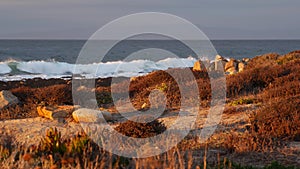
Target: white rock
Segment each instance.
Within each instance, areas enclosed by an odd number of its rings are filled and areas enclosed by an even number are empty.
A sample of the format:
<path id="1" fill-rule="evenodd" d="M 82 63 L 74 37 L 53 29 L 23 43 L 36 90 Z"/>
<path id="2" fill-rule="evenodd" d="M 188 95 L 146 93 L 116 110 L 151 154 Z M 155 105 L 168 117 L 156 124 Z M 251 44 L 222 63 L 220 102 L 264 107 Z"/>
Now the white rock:
<path id="1" fill-rule="evenodd" d="M 73 119 L 77 122 L 91 123 L 104 122 L 107 120 L 112 120 L 112 115 L 108 112 L 96 110 L 84 108 L 80 108 L 72 113 Z"/>

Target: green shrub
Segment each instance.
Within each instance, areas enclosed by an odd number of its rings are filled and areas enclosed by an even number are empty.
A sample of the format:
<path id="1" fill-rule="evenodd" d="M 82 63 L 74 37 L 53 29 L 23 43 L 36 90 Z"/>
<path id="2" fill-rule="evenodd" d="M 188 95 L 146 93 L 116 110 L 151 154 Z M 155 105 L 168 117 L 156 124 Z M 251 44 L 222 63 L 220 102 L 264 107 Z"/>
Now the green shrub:
<path id="1" fill-rule="evenodd" d="M 240 98 L 240 99 L 232 101 L 229 105 L 234 106 L 248 104 L 253 104 L 255 102 L 254 99 L 248 98 Z"/>
<path id="2" fill-rule="evenodd" d="M 168 87 L 169 86 L 165 83 L 162 83 L 156 87 L 157 89 L 163 92 L 167 91 Z"/>
<path id="3" fill-rule="evenodd" d="M 61 132 L 58 131 L 57 128 L 55 128 L 53 129 L 52 127 L 46 131 L 46 136 L 41 140 L 40 147 L 42 151 L 48 152 L 52 154 L 58 153 L 63 154 L 67 151 L 67 147 L 66 147 L 65 143 L 62 142 L 61 136 Z"/>
<path id="4" fill-rule="evenodd" d="M 71 139 L 71 142 L 69 148 L 69 152 L 76 153 L 82 153 L 85 149 L 89 141 L 89 139 L 86 135 L 82 135 L 78 134 L 75 138 Z"/>
<path id="5" fill-rule="evenodd" d="M 96 95 L 96 97 L 98 105 L 101 104 L 108 104 L 113 102 L 113 100 L 111 94 L 108 92 L 97 92 Z"/>

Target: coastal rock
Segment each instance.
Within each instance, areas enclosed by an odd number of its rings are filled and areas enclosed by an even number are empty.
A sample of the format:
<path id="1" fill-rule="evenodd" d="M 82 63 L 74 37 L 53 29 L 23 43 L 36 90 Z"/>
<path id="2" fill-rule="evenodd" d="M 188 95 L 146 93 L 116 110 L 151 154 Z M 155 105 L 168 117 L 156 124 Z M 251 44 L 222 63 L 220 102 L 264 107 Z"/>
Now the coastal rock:
<path id="1" fill-rule="evenodd" d="M 77 110 L 72 113 L 73 119 L 77 122 L 90 123 L 105 122 L 107 120 L 112 120 L 112 115 L 108 112 L 96 110 L 84 108 L 82 108 Z"/>
<path id="2" fill-rule="evenodd" d="M 227 60 L 223 57 L 219 55 L 216 55 L 214 63 L 214 70 L 218 71 L 218 70 L 220 71 L 224 71 L 225 64 L 227 63 Z"/>
<path id="3" fill-rule="evenodd" d="M 137 80 L 137 77 L 131 77 L 130 80 L 130 82 L 133 82 Z"/>
<path id="4" fill-rule="evenodd" d="M 230 74 L 234 74 L 237 73 L 238 69 L 238 62 L 234 59 L 230 59 L 229 62 L 228 61 L 225 65 L 225 69 L 224 69 L 226 73 Z"/>
<path id="5" fill-rule="evenodd" d="M 215 69 L 215 63 L 213 62 L 214 63 L 210 63 L 208 67 L 208 71 L 214 71 Z"/>
<path id="6" fill-rule="evenodd" d="M 244 62 L 239 62 L 238 65 L 238 72 L 242 72 L 245 68 L 245 66 L 246 66 Z"/>
<path id="7" fill-rule="evenodd" d="M 223 56 L 217 55 L 216 54 L 215 61 L 219 61 L 224 60 L 226 59 L 222 57 Z"/>
<path id="8" fill-rule="evenodd" d="M 238 62 L 234 59 L 231 58 L 225 65 L 225 71 L 226 71 L 231 68 L 237 68 Z"/>
<path id="9" fill-rule="evenodd" d="M 237 71 L 235 67 L 230 67 L 232 68 L 228 68 L 225 73 L 228 74 L 232 74 L 230 75 L 235 74 L 237 73 Z"/>
<path id="10" fill-rule="evenodd" d="M 247 63 L 251 60 L 248 58 L 244 58 L 243 57 L 242 62 Z"/>
<path id="11" fill-rule="evenodd" d="M 19 102 L 17 97 L 13 95 L 10 91 L 4 90 L 0 92 L 0 108 L 4 108 L 5 107 L 13 104 L 17 104 Z"/>
<path id="12" fill-rule="evenodd" d="M 224 71 L 224 68 L 227 62 L 226 60 L 217 60 L 219 61 L 215 61 L 214 64 L 214 70 L 219 71 Z"/>
<path id="13" fill-rule="evenodd" d="M 200 60 L 196 61 L 194 64 L 193 71 L 204 71 L 205 69 L 205 67 L 202 61 Z"/>
<path id="14" fill-rule="evenodd" d="M 65 118 L 72 113 L 75 109 L 75 107 L 73 106 L 68 106 L 67 105 L 63 106 L 54 107 L 48 106 L 39 106 L 37 107 L 37 111 L 39 115 L 39 116 L 53 120 L 56 119 Z"/>
<path id="15" fill-rule="evenodd" d="M 193 67 L 193 71 L 205 71 L 206 69 L 205 65 L 204 64 L 201 60 L 199 60 L 195 62 Z"/>

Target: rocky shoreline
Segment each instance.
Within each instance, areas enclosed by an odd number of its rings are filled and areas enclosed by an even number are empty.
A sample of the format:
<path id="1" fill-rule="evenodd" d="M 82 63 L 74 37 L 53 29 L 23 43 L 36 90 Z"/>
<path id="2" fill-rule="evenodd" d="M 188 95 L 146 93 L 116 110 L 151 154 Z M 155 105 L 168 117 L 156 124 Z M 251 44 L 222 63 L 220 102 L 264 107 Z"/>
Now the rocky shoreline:
<path id="1" fill-rule="evenodd" d="M 233 58 L 231 58 L 228 60 L 223 57 L 219 55 L 218 55 L 214 58 L 216 59 L 211 61 L 209 60 L 204 61 L 198 60 L 200 61 L 195 62 L 193 69 L 195 71 L 224 71 L 226 75 L 227 74 L 235 74 L 243 71 L 250 60 L 249 58 L 244 58 L 241 60 L 237 60 Z"/>

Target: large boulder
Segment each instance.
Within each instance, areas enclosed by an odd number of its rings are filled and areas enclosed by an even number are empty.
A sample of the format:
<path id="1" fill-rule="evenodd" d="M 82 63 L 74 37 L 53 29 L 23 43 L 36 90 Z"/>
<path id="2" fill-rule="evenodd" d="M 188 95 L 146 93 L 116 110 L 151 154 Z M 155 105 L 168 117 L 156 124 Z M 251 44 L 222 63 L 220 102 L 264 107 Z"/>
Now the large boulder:
<path id="1" fill-rule="evenodd" d="M 66 105 L 64 106 L 59 106 L 55 107 L 47 106 L 39 106 L 37 107 L 37 111 L 39 115 L 39 116 L 53 120 L 56 119 L 60 119 L 65 118 L 71 115 L 75 108 L 74 106 L 70 106 Z"/>
<path id="2" fill-rule="evenodd" d="M 228 74 L 233 75 L 231 74 L 236 74 L 237 72 L 236 68 L 234 67 L 230 67 L 232 68 L 228 68 L 225 73 Z"/>
<path id="3" fill-rule="evenodd" d="M 1 109 L 5 107 L 10 105 L 17 104 L 19 102 L 17 97 L 13 95 L 10 91 L 4 90 L 0 92 L 0 107 Z"/>
<path id="4" fill-rule="evenodd" d="M 225 66 L 225 70 L 229 69 L 229 68 L 233 67 L 237 68 L 237 63 L 238 63 L 235 59 L 231 58 L 226 64 Z"/>
<path id="5" fill-rule="evenodd" d="M 233 74 L 237 72 L 238 70 L 238 62 L 234 59 L 230 59 L 229 62 L 228 61 L 225 65 L 225 70 L 224 68 L 225 72 L 226 72 L 230 74 Z"/>
<path id="6" fill-rule="evenodd" d="M 226 60 L 219 60 L 214 62 L 214 67 L 216 71 L 224 71 L 224 68 L 227 62 Z"/>
<path id="7" fill-rule="evenodd" d="M 223 57 L 219 55 L 216 55 L 214 63 L 214 70 L 219 71 L 217 70 L 222 71 L 224 71 L 224 68 L 227 62 L 227 60 Z"/>
<path id="8" fill-rule="evenodd" d="M 96 110 L 84 108 L 80 108 L 72 113 L 73 118 L 76 122 L 91 123 L 105 122 L 107 120 L 112 120 L 112 115 L 108 112 Z"/>
<path id="9" fill-rule="evenodd" d="M 216 55 L 215 60 L 216 61 L 226 60 L 225 59 L 225 58 L 219 55 Z"/>
<path id="10" fill-rule="evenodd" d="M 208 71 L 214 71 L 215 69 L 215 63 L 213 62 L 211 63 L 210 63 L 208 67 Z"/>
<path id="11" fill-rule="evenodd" d="M 205 71 L 206 69 L 206 67 L 204 63 L 200 60 L 199 60 L 195 62 L 193 67 L 193 71 Z"/>

